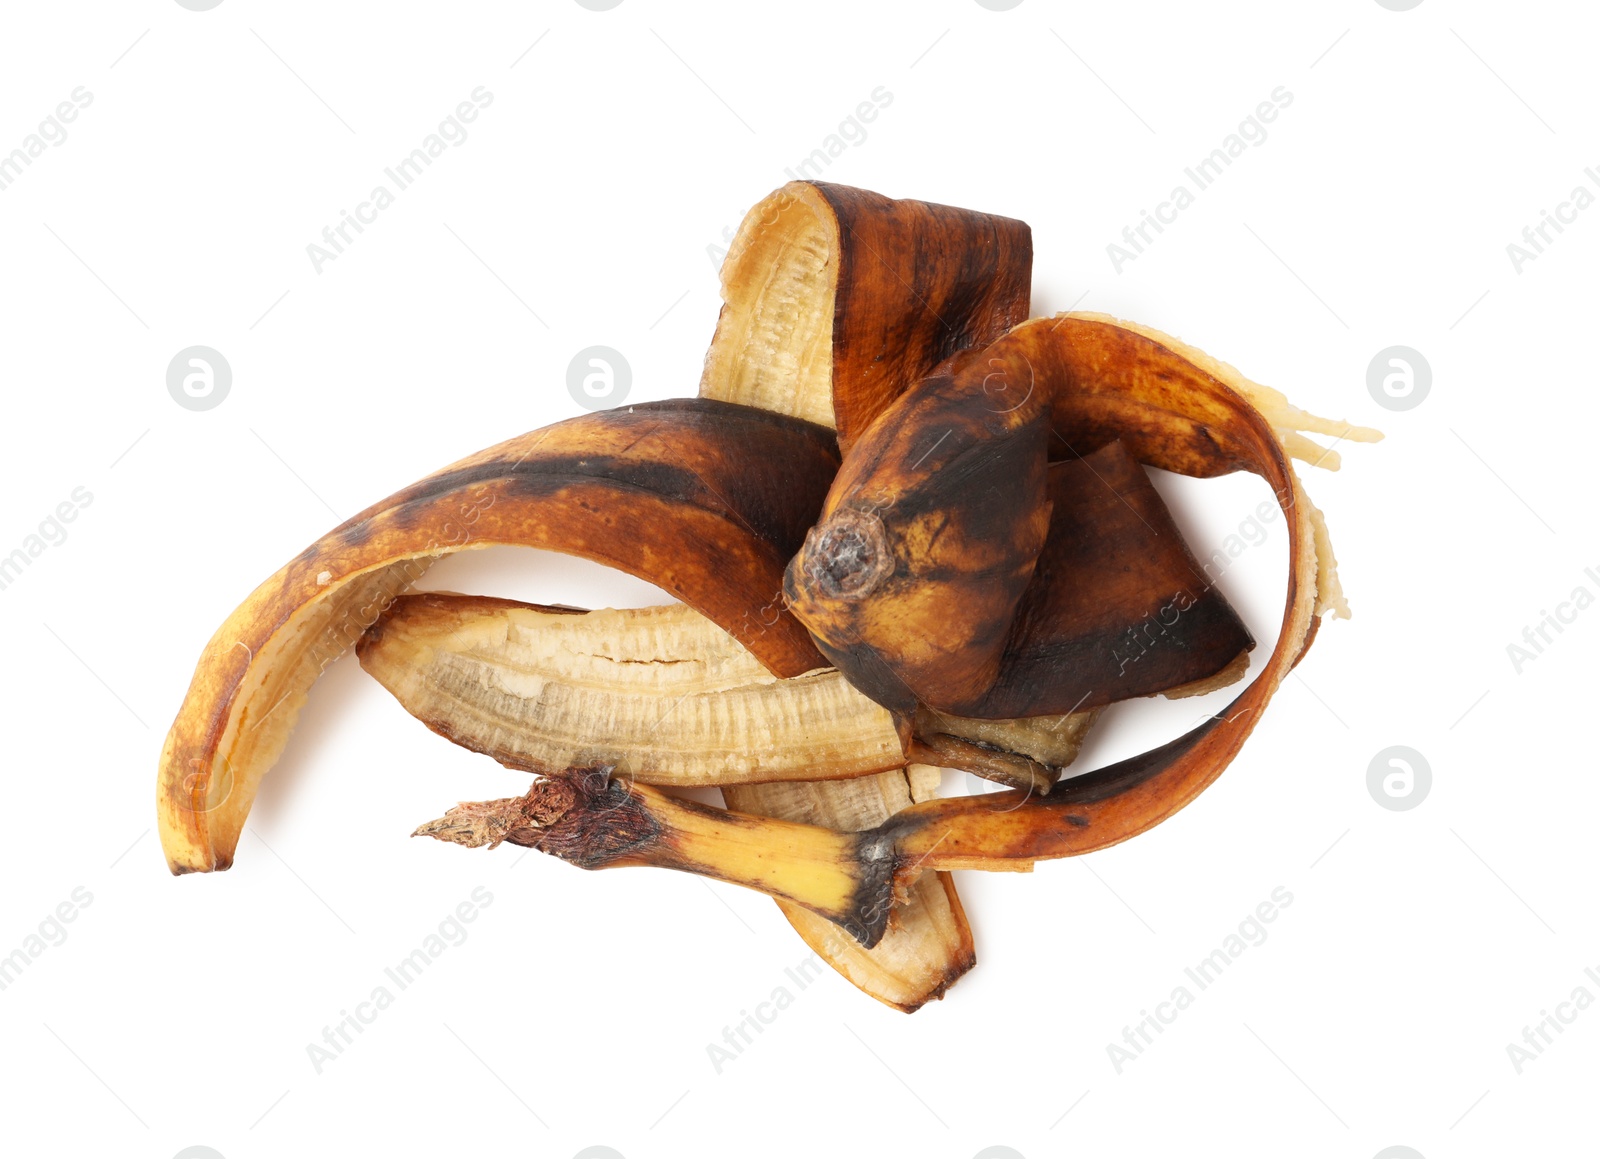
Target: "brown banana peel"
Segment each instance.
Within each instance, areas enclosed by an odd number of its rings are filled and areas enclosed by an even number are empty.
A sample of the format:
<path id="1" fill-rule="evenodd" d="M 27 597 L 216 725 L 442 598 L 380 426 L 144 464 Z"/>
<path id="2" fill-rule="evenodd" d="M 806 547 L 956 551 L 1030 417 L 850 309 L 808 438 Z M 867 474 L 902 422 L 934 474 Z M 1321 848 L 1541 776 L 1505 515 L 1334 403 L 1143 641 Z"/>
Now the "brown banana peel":
<path id="1" fill-rule="evenodd" d="M 786 573 L 786 594 L 796 615 L 810 627 L 821 651 L 861 689 L 900 714 L 928 713 L 996 721 L 1064 715 L 1142 696 L 1195 688 L 1226 673 L 1242 674 L 1241 657 L 1254 646 L 1249 632 L 1192 553 L 1144 470 L 1118 441 L 1046 467 L 1042 441 L 1018 447 L 1003 424 L 983 417 L 963 434 L 951 421 L 952 409 L 988 415 L 991 397 L 985 390 L 957 392 L 954 378 L 905 394 L 865 436 L 831 488 L 828 508 Z M 900 449 L 920 443 L 964 447 L 942 462 L 928 453 L 910 470 Z M 867 560 L 874 575 L 846 591 L 836 579 L 839 567 Z M 1041 488 L 1031 482 L 997 497 L 1005 479 L 1018 480 L 1033 470 L 1041 476 Z M 979 459 L 994 481 L 979 488 L 964 463 Z M 850 543 L 848 528 L 870 525 L 870 550 Z M 1029 422 L 1042 430 L 1048 412 L 1040 389 Z M 1028 525 L 1030 511 L 1047 521 L 1042 544 Z M 892 448 L 877 459 L 863 457 L 882 441 Z M 952 468 L 960 485 L 945 481 Z"/>
<path id="2" fill-rule="evenodd" d="M 705 364 L 700 394 L 758 405 L 836 428 L 842 452 L 909 386 L 959 350 L 992 342 L 1029 315 L 1032 255 L 1031 229 L 1021 221 L 824 183 L 790 182 L 753 207 L 742 223 L 720 271 L 725 302 Z M 941 873 L 910 896 L 886 942 L 873 950 L 850 949 L 811 915 L 788 902 L 779 904 L 808 945 L 845 977 L 880 1000 L 908 1011 L 939 995 L 974 963 L 972 938 L 952 879 Z M 881 819 L 871 796 L 846 785 L 815 783 L 808 786 L 749 787 L 735 792 L 748 809 L 780 816 L 805 816 L 842 827 L 867 828 Z M 878 777 L 881 803 L 899 795 L 902 773 Z M 984 765 L 1036 771 L 1030 760 L 1009 754 Z"/>
<path id="3" fill-rule="evenodd" d="M 779 899 L 779 908 L 809 947 L 857 988 L 890 1006 L 910 1014 L 930 1000 L 942 998 L 947 989 L 977 963 L 973 936 L 952 877 L 944 872 L 924 875 L 906 889 L 904 901 L 892 907 L 882 938 L 870 948 L 845 935 L 833 920 L 794 902 Z M 917 800 L 911 769 L 890 771 L 846 782 L 727 785 L 721 790 L 729 808 L 738 812 L 815 824 L 844 834 L 874 828 Z"/>
<path id="4" fill-rule="evenodd" d="M 509 600 L 429 592 L 400 596 L 356 647 L 362 664 L 408 711 L 446 738 L 511 767 L 550 776 L 604 762 L 618 781 L 678 787 L 720 784 L 728 806 L 740 812 L 818 825 L 846 833 L 873 828 L 927 793 L 911 795 L 900 734 L 890 714 L 829 668 L 788 679 L 774 678 L 728 633 L 685 605 L 591 612 L 533 606 Z M 862 991 L 907 1013 L 941 994 L 975 962 L 971 933 L 949 874 L 923 876 L 892 911 L 879 944 L 867 949 L 797 901 L 779 900 L 783 913 L 812 949 Z M 715 856 L 737 856 L 717 845 Z"/>
<path id="5" fill-rule="evenodd" d="M 1072 452 L 1081 454 L 1118 438 L 1145 464 L 1204 478 L 1249 469 L 1270 485 L 1288 523 L 1290 568 L 1279 638 L 1263 669 L 1229 706 L 1180 738 L 1132 759 L 1059 783 L 1048 795 L 1030 798 L 1016 791 L 915 806 L 881 828 L 878 834 L 895 842 L 902 863 L 924 868 L 997 868 L 1014 859 L 1036 860 L 1090 853 L 1144 832 L 1191 802 L 1234 759 L 1284 677 L 1306 653 L 1322 614 L 1348 615 L 1326 526 L 1294 472 L 1291 456 L 1334 470 L 1339 458 L 1302 435 L 1306 430 L 1357 443 L 1382 438 L 1374 430 L 1317 418 L 1288 404 L 1282 394 L 1248 380 L 1236 370 L 1158 331 L 1091 313 L 1028 322 L 983 354 L 986 361 L 1003 360 L 1008 373 L 1024 372 L 1050 384 L 1053 430 Z"/>
<path id="6" fill-rule="evenodd" d="M 1279 638 L 1263 668 L 1230 705 L 1186 735 L 1138 757 L 1063 781 L 1043 796 L 1014 791 L 915 805 L 877 830 L 896 845 L 901 870 L 1002 868 L 1016 860 L 1031 861 L 1083 854 L 1121 842 L 1154 826 L 1188 804 L 1228 766 L 1254 727 L 1280 683 L 1309 647 L 1320 614 L 1348 615 L 1325 525 L 1294 472 L 1290 456 L 1336 470 L 1338 457 L 1302 436 L 1305 430 L 1359 443 L 1382 438 L 1377 431 L 1317 418 L 1289 405 L 1281 394 L 1248 380 L 1236 370 L 1158 331 L 1091 313 L 1027 322 L 981 355 L 984 362 L 1002 361 L 1004 372 L 1048 384 L 1053 432 L 1073 453 L 1084 454 L 1117 439 L 1145 464 L 1200 478 L 1248 469 L 1268 482 L 1285 516 L 1289 534 L 1289 576 Z"/>
<path id="7" fill-rule="evenodd" d="M 988 389 L 989 381 L 975 374 L 929 378 L 893 402 L 858 440 L 831 488 L 821 517 L 786 572 L 785 595 L 791 609 L 810 628 L 822 651 L 869 695 L 902 712 L 919 703 L 969 716 L 998 678 L 1007 633 L 1049 532 L 1051 506 L 1047 483 L 1048 410 L 1038 393 Z"/>
<path id="8" fill-rule="evenodd" d="M 507 601 L 402 594 L 438 556 L 503 543 L 566 552 L 625 570 L 669 591 L 683 607 L 589 616 L 680 619 L 696 643 L 660 648 L 651 663 L 722 663 L 672 744 L 629 715 L 672 689 L 675 680 L 637 672 L 636 703 L 583 700 L 584 676 L 635 658 L 600 644 L 577 665 L 542 654 L 519 657 L 523 689 L 467 727 L 457 707 L 417 712 L 441 733 L 541 775 L 523 797 L 462 805 L 416 832 L 465 845 L 525 844 L 586 868 L 648 864 L 694 872 L 768 893 L 815 951 L 865 992 L 906 1011 L 942 994 L 975 960 L 951 870 L 1027 871 L 1038 861 L 1093 852 L 1148 830 L 1192 801 L 1233 759 L 1327 614 L 1348 615 L 1326 530 L 1290 460 L 1336 469 L 1340 458 L 1306 434 L 1372 442 L 1379 433 L 1314 417 L 1207 355 L 1148 328 L 1089 313 L 1027 321 L 1032 236 L 1023 222 L 818 183 L 791 182 L 747 215 L 722 270 L 724 303 L 697 398 L 576 418 L 487 449 L 379 502 L 311 545 L 242 603 L 208 643 L 162 753 L 157 804 L 161 837 L 173 873 L 227 869 L 261 779 L 279 756 L 315 677 L 355 641 L 403 702 L 487 676 L 495 666 L 454 638 L 500 616 Z M 1178 534 L 1140 464 L 1204 479 L 1246 469 L 1266 480 L 1288 520 L 1290 565 L 1284 613 L 1272 655 L 1228 707 L 1183 736 L 1129 760 L 1060 782 L 1102 706 L 1126 696 L 1207 692 L 1243 677 L 1252 640 Z M 572 698 L 538 743 L 505 735 L 505 719 L 550 689 Z M 967 769 L 1017 787 L 1008 792 L 941 800 L 925 761 Z M 575 641 L 577 613 L 516 605 L 539 620 L 529 634 Z M 650 781 L 723 785 L 729 810 L 678 799 Z M 709 736 L 723 743 L 717 759 L 696 770 L 693 751 Z"/>
<path id="9" fill-rule="evenodd" d="M 1091 853 L 1145 832 L 1194 800 L 1234 759 L 1284 677 L 1306 653 L 1321 614 L 1348 615 L 1325 527 L 1292 468 L 1291 454 L 1332 469 L 1338 462 L 1300 434 L 1308 430 L 1359 443 L 1382 438 L 1376 431 L 1316 418 L 1288 405 L 1281 395 L 1170 337 L 1100 315 L 1073 314 L 1026 323 L 982 355 L 1049 386 L 1054 431 L 1080 453 L 1120 438 L 1143 463 L 1193 476 L 1212 477 L 1243 469 L 1259 475 L 1270 485 L 1288 523 L 1290 568 L 1279 638 L 1261 671 L 1230 705 L 1185 735 L 1131 759 L 1057 783 L 1045 794 L 1028 789 L 916 803 L 856 838 L 837 858 L 847 880 L 823 882 L 812 865 L 796 881 L 818 888 L 801 904 L 838 923 L 868 946 L 883 935 L 877 908 L 885 897 L 902 897 L 924 871 L 1015 870 L 1039 861 Z M 762 822 L 737 813 L 698 814 L 697 835 L 712 846 L 736 833 L 743 840 Z M 657 864 L 647 842 L 630 850 L 631 864 Z M 835 914 L 853 904 L 862 906 L 841 923 Z M 793 841 L 792 822 L 784 822 L 783 839 Z"/>
<path id="10" fill-rule="evenodd" d="M 174 873 L 227 869 L 262 777 L 281 753 L 311 684 L 435 558 L 459 550 L 509 544 L 554 550 L 608 564 L 655 583 L 718 623 L 777 675 L 794 676 L 825 665 L 803 629 L 782 606 L 779 592 L 783 567 L 812 521 L 839 461 L 832 431 L 783 416 L 710 399 L 682 399 L 583 416 L 499 444 L 453 465 L 363 511 L 313 544 L 263 584 L 230 615 L 206 647 L 162 753 L 158 783 L 158 820 L 163 847 Z"/>
<path id="11" fill-rule="evenodd" d="M 720 271 L 724 305 L 705 364 L 700 395 L 761 407 L 836 428 L 842 452 L 899 394 L 956 352 L 985 346 L 1028 317 L 1032 263 L 1031 229 L 1022 221 L 920 201 L 891 199 L 869 191 L 834 184 L 795 181 L 779 188 L 750 210 L 737 231 Z"/>
<path id="12" fill-rule="evenodd" d="M 1052 531 L 1016 617 L 1002 674 L 982 718 L 953 716 L 920 705 L 897 720 L 831 668 L 779 681 L 727 633 L 686 606 L 587 612 L 441 592 L 398 598 L 356 647 L 363 666 L 414 716 L 446 738 L 516 769 L 547 775 L 600 763 L 643 783 L 680 786 L 831 780 L 887 771 L 912 760 L 958 768 L 1011 785 L 1045 792 L 1074 757 L 1101 705 L 1158 692 L 1171 696 L 1238 675 L 1250 635 L 1219 593 L 1198 583 L 1204 578 L 1143 469 L 1114 443 L 1081 460 L 1051 465 Z"/>

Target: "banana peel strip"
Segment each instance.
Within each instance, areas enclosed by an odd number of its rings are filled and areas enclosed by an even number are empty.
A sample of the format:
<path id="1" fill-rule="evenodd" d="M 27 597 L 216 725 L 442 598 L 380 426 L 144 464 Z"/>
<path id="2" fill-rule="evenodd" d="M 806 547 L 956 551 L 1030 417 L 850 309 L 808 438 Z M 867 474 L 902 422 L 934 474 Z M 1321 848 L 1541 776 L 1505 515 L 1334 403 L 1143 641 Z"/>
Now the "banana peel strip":
<path id="1" fill-rule="evenodd" d="M 451 552 L 503 544 L 537 547 L 592 559 L 651 581 L 718 622 L 778 676 L 792 676 L 826 666 L 804 630 L 780 604 L 781 571 L 812 521 L 838 464 L 835 436 L 825 428 L 767 411 L 710 399 L 678 399 L 586 415 L 512 439 L 462 460 L 368 508 L 318 540 L 258 587 L 223 623 L 206 647 L 161 755 L 157 795 L 159 834 L 173 873 L 227 869 L 262 778 L 279 757 L 312 684 L 436 558 Z"/>
<path id="2" fill-rule="evenodd" d="M 1053 430 L 1080 454 L 1116 437 L 1142 462 L 1186 475 L 1208 478 L 1242 469 L 1258 474 L 1270 485 L 1288 524 L 1290 567 L 1279 640 L 1261 672 L 1228 707 L 1180 738 L 1140 756 L 1061 782 L 1047 795 L 1031 798 L 1015 791 L 914 806 L 880 828 L 907 868 L 981 869 L 1092 852 L 1144 832 L 1191 802 L 1234 759 L 1284 677 L 1307 652 L 1321 614 L 1348 615 L 1324 521 L 1307 495 L 1290 461 L 1292 456 L 1332 470 L 1339 464 L 1333 453 L 1290 437 L 1309 430 L 1357 443 L 1382 438 L 1373 430 L 1316 418 L 1289 405 L 1281 394 L 1245 379 L 1238 371 L 1156 330 L 1097 314 L 1079 313 L 1028 322 L 983 354 L 984 372 L 1049 385 Z"/>
<path id="3" fill-rule="evenodd" d="M 986 346 L 1028 317 L 1032 275 L 1031 227 L 1015 219 L 911 199 L 892 199 L 874 192 L 831 183 L 793 181 L 775 191 L 747 212 L 728 250 L 720 274 L 724 304 L 705 363 L 700 395 L 761 407 L 836 428 L 842 452 L 903 392 L 955 352 Z"/>

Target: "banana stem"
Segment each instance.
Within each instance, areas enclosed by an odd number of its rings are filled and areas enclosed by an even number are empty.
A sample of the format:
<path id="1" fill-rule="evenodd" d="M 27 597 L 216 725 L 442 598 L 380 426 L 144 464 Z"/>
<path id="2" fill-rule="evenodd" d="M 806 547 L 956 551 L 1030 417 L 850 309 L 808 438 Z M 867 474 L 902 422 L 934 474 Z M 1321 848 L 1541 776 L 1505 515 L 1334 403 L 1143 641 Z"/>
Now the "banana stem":
<path id="1" fill-rule="evenodd" d="M 537 779 L 523 797 L 460 804 L 445 815 L 420 827 L 413 833 L 476 848 L 505 842 L 536 849 L 588 870 L 632 865 L 670 868 L 715 878 L 794 902 L 838 924 L 869 949 L 878 943 L 886 929 L 893 900 L 894 843 L 873 833 L 842 833 L 821 827 L 732 812 L 669 796 L 656 788 L 612 776 L 609 768 L 571 769 L 563 775 Z"/>

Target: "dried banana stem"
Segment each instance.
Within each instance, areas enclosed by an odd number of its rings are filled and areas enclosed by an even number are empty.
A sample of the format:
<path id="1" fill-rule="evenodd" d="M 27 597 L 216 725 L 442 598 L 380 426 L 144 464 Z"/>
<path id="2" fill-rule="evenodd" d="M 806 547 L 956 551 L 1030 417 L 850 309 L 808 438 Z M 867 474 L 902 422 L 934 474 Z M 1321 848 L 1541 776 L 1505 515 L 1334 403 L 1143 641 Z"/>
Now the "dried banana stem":
<path id="1" fill-rule="evenodd" d="M 822 827 L 740 814 L 670 797 L 657 788 L 612 778 L 608 769 L 576 769 L 562 776 L 537 779 L 524 797 L 459 805 L 440 818 L 421 826 L 413 833 L 476 848 L 507 842 L 540 850 L 585 869 L 646 865 L 687 871 L 751 888 L 802 907 L 846 929 L 862 945 L 870 949 L 885 935 L 891 907 L 892 849 L 888 844 Z"/>

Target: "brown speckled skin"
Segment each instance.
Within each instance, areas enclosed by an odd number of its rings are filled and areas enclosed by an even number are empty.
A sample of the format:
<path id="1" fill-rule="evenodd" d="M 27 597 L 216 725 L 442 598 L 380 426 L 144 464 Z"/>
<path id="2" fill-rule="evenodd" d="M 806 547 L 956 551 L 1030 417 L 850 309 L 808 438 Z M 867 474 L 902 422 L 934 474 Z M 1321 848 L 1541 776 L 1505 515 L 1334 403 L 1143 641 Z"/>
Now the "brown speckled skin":
<path id="1" fill-rule="evenodd" d="M 796 616 L 811 630 L 825 654 L 864 692 L 893 710 L 908 711 L 919 701 L 952 713 L 980 699 L 995 682 L 1012 618 L 1048 532 L 1050 508 L 1047 492 L 1048 400 L 1026 376 L 1006 378 L 976 363 L 966 372 L 927 379 L 892 403 L 854 445 L 830 490 L 821 519 L 785 575 L 785 595 Z M 842 520 L 878 525 L 893 568 L 865 588 L 838 591 L 840 537 L 829 533 Z"/>
<path id="2" fill-rule="evenodd" d="M 896 841 L 903 865 L 924 868 L 1002 868 L 1005 864 L 1078 855 L 1116 844 L 1151 828 L 1183 808 L 1219 775 L 1241 748 L 1282 679 L 1303 656 L 1314 634 L 1315 582 L 1301 567 L 1311 556 L 1311 525 L 1287 457 L 1263 416 L 1233 388 L 1158 341 L 1101 319 L 1031 321 L 985 354 L 1028 362 L 1051 386 L 1054 429 L 1065 442 L 1082 451 L 1119 437 L 1140 462 L 1192 476 L 1209 477 L 1244 469 L 1259 475 L 1271 488 L 1288 523 L 1290 568 L 1280 636 L 1263 670 L 1227 707 L 1188 733 L 1163 746 L 1101 770 L 1062 781 L 1043 797 L 1017 791 L 925 802 L 898 813 L 878 831 Z"/>
<path id="3" fill-rule="evenodd" d="M 845 451 L 907 387 L 924 379 L 945 359 L 958 351 L 983 348 L 1029 317 L 1032 261 L 1032 233 L 1026 222 L 928 202 L 892 199 L 863 189 L 820 182 L 812 183 L 836 215 L 840 241 L 833 341 L 835 419 L 841 446 Z"/>
<path id="4" fill-rule="evenodd" d="M 1315 581 L 1310 543 L 1312 524 L 1286 455 L 1264 417 L 1234 388 L 1158 341 L 1096 318 L 1028 323 L 986 354 L 1029 361 L 1051 385 L 1055 430 L 1077 448 L 1108 444 L 1101 436 L 1114 429 L 1141 462 L 1203 478 L 1245 468 L 1262 477 L 1274 491 L 1288 524 L 1291 564 L 1280 636 L 1264 668 L 1228 707 L 1183 736 L 1141 755 L 1058 783 L 1047 793 L 1025 790 L 930 800 L 900 811 L 877 828 L 857 835 L 858 863 L 876 866 L 886 846 L 893 850 L 898 886 L 928 870 L 1001 869 L 1096 851 L 1140 834 L 1182 809 L 1221 773 L 1244 743 L 1282 679 L 1304 654 L 1313 636 Z M 873 912 L 869 905 L 853 916 L 864 922 Z"/>
<path id="5" fill-rule="evenodd" d="M 1026 718 L 1080 711 L 1166 691 L 1214 676 L 1255 643 L 1248 630 L 1189 548 L 1145 471 L 1118 442 L 1082 458 L 1050 465 L 1051 531 L 1010 628 L 997 679 L 980 700 L 961 709 L 964 716 L 988 719 Z"/>

